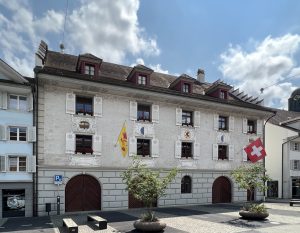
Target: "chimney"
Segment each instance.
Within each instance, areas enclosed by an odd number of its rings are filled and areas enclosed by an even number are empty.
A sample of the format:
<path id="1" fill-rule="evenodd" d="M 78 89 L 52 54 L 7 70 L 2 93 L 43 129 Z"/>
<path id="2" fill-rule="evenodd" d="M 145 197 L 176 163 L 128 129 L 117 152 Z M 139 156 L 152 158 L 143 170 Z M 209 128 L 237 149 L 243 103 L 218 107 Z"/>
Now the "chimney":
<path id="1" fill-rule="evenodd" d="M 205 81 L 205 71 L 202 69 L 198 69 L 197 74 L 197 80 L 202 83 L 206 82 Z"/>

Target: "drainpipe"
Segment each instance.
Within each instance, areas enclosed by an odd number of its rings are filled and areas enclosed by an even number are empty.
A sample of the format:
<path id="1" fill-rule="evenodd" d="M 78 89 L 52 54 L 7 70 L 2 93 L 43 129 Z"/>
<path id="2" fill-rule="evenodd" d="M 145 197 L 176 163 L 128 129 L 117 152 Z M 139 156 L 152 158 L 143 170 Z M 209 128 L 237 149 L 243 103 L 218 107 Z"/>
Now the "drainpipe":
<path id="1" fill-rule="evenodd" d="M 276 116 L 276 113 L 278 112 L 274 111 L 273 113 L 274 114 L 270 116 L 265 122 L 263 128 L 263 143 L 262 141 L 264 148 L 265 146 L 265 129 L 267 122 L 275 116 Z M 263 201 L 265 202 L 266 197 L 266 193 L 264 189 L 263 196 Z M 263 165 L 264 169 L 266 169 L 265 164 L 265 156 L 263 159 Z M 265 175 L 265 170 L 264 172 L 264 177 Z"/>
<path id="2" fill-rule="evenodd" d="M 283 150 L 284 148 L 284 144 L 285 144 L 291 141 L 300 137 L 300 133 L 298 133 L 298 135 L 293 137 L 286 141 L 282 143 L 282 162 L 281 160 L 282 164 L 282 180 L 281 184 L 282 182 L 281 186 L 282 185 L 281 189 L 281 193 L 282 197 L 281 197 L 283 200 L 283 182 L 284 184 L 283 179 L 283 170 L 284 170 L 283 166 L 284 154 Z"/>

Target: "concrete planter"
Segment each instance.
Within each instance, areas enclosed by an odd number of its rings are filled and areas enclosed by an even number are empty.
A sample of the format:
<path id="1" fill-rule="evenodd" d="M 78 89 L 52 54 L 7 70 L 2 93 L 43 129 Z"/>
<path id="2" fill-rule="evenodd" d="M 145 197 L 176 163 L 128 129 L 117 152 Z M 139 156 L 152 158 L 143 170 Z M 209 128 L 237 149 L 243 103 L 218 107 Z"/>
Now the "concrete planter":
<path id="1" fill-rule="evenodd" d="M 240 213 L 239 214 L 242 218 L 250 220 L 263 220 L 269 216 L 269 213 L 261 213 L 253 212 L 242 210 L 238 212 Z"/>
<path id="2" fill-rule="evenodd" d="M 135 221 L 133 225 L 134 225 L 135 229 L 139 230 L 143 232 L 157 232 L 161 231 L 166 227 L 166 223 L 162 222 L 159 220 L 155 222 L 149 222 L 138 220 L 136 221 Z"/>

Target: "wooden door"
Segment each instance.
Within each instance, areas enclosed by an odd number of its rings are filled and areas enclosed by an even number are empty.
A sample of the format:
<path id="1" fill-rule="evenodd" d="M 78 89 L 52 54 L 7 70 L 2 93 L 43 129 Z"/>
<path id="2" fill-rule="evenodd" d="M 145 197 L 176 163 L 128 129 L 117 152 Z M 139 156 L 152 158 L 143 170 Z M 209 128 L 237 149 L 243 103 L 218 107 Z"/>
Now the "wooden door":
<path id="1" fill-rule="evenodd" d="M 91 176 L 87 175 L 79 175 L 72 178 L 67 184 L 65 190 L 65 212 L 81 211 L 100 210 L 101 208 L 101 188 L 99 183 L 96 179 Z"/>
<path id="2" fill-rule="evenodd" d="M 227 177 L 221 176 L 214 181 L 212 189 L 212 203 L 230 203 L 231 201 L 231 184 Z"/>

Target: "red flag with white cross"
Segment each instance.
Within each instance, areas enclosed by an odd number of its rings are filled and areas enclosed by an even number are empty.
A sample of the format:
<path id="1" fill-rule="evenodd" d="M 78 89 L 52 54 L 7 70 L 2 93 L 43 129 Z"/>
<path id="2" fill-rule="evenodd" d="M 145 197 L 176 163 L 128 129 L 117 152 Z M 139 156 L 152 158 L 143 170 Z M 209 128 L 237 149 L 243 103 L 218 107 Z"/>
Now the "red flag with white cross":
<path id="1" fill-rule="evenodd" d="M 259 137 L 258 139 L 253 142 L 250 144 L 245 148 L 244 149 L 247 154 L 248 158 L 254 163 L 261 159 L 262 159 L 266 156 L 266 152 L 260 139 Z"/>

